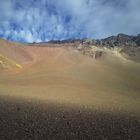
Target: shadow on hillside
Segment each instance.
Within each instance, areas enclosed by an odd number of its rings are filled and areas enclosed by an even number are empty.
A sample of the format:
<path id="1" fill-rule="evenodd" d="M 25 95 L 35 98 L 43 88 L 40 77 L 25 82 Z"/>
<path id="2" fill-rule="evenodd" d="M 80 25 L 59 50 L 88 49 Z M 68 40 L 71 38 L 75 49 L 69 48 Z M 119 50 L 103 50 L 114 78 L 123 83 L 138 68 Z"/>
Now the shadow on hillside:
<path id="1" fill-rule="evenodd" d="M 30 140 L 28 139 L 35 140 L 49 140 L 47 139 L 54 140 L 73 140 L 77 139 L 82 140 L 121 140 L 140 140 L 140 122 L 137 116 L 127 116 L 119 114 L 115 114 L 107 112 L 105 113 L 98 111 L 92 111 L 84 109 L 61 105 L 59 104 L 48 103 L 44 104 L 40 102 L 20 101 L 12 99 L 7 99 L 2 97 L 0 100 L 0 140 L 19 140 L 23 139 Z"/>

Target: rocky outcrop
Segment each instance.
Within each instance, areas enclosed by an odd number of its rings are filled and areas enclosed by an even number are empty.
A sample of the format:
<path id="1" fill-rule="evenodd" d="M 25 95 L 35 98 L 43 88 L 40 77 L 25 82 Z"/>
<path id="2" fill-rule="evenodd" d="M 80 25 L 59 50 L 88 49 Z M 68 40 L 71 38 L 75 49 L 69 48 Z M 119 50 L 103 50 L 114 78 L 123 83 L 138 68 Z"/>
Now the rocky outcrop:
<path id="1" fill-rule="evenodd" d="M 100 48 L 104 47 L 109 48 L 116 48 L 116 47 L 121 49 L 120 53 L 124 53 L 128 55 L 129 56 L 137 56 L 139 54 L 140 50 L 140 34 L 139 34 L 136 36 L 132 36 L 124 34 L 120 33 L 122 34 L 115 35 L 117 36 L 113 36 L 103 39 L 96 39 L 98 40 L 92 39 L 70 39 L 59 41 L 61 40 L 53 40 L 48 42 L 36 43 L 35 44 L 33 43 L 34 46 L 42 46 L 42 47 L 47 45 L 51 47 L 51 46 L 64 47 L 68 48 L 69 47 L 73 47 L 73 48 L 78 50 L 84 55 L 86 55 L 92 58 L 96 59 L 102 56 L 104 52 L 95 50 L 93 51 L 92 47 L 94 46 Z M 31 43 L 30 45 L 32 45 Z"/>
<path id="2" fill-rule="evenodd" d="M 135 36 L 131 36 L 123 34 L 119 34 L 116 36 L 112 36 L 104 39 L 98 40 L 97 39 L 96 45 L 110 47 L 114 47 L 118 46 L 116 47 L 124 46 L 128 46 L 139 47 L 140 45 L 140 35 Z"/>
<path id="3" fill-rule="evenodd" d="M 58 40 L 52 40 L 48 42 L 34 43 L 30 44 L 30 45 L 34 44 L 33 45 L 37 44 L 35 45 L 39 44 L 37 45 L 50 44 L 76 44 L 74 45 L 80 44 L 85 46 L 86 47 L 93 45 L 98 46 L 113 47 L 125 46 L 129 46 L 140 47 L 140 34 L 139 34 L 136 36 L 132 36 L 124 34 L 120 33 L 122 34 L 118 34 L 117 36 L 113 36 L 103 39 L 96 39 L 98 40 L 92 39 L 74 39 L 60 40 L 62 41 Z"/>

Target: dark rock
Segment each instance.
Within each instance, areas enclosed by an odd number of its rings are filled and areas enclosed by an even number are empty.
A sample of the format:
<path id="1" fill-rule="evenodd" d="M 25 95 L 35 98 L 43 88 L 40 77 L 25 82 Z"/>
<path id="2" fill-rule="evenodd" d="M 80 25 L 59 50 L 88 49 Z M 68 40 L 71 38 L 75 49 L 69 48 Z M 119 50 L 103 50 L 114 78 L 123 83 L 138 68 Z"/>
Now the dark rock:
<path id="1" fill-rule="evenodd" d="M 140 36 L 139 35 L 135 36 L 131 36 L 123 34 L 118 34 L 117 36 L 113 36 L 103 39 L 101 39 L 102 43 L 102 44 L 99 45 L 110 47 L 112 47 L 119 46 L 117 47 L 122 46 L 135 46 L 133 47 L 138 46 L 140 46 Z"/>
<path id="2" fill-rule="evenodd" d="M 95 59 L 96 59 L 102 56 L 103 52 L 101 51 L 96 51 L 95 54 Z"/>
<path id="3" fill-rule="evenodd" d="M 48 42 L 35 43 L 35 42 L 28 45 L 38 45 L 43 46 L 43 44 L 68 44 L 70 43 L 75 45 L 73 46 L 77 46 L 81 44 L 82 45 L 86 47 L 92 46 L 93 45 L 102 47 L 103 46 L 109 47 L 110 48 L 114 47 L 127 46 L 140 47 L 140 34 L 139 34 L 136 36 L 132 36 L 121 33 L 115 36 L 111 36 L 104 39 L 96 39 L 98 40 L 92 39 L 86 39 L 88 38 L 82 39 L 75 39 L 59 40 L 52 40 Z"/>

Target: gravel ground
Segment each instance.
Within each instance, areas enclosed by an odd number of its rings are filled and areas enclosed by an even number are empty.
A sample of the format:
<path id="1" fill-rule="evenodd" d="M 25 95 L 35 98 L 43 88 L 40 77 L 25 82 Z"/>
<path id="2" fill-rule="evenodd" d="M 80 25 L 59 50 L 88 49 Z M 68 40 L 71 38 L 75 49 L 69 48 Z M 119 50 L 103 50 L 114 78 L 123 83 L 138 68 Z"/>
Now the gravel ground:
<path id="1" fill-rule="evenodd" d="M 139 117 L 133 114 L 123 115 L 120 113 L 102 112 L 98 110 L 92 110 L 84 109 L 80 107 L 72 107 L 65 105 L 49 103 L 44 104 L 40 102 L 24 101 L 13 100 L 1 98 L 0 101 L 0 140 L 140 140 L 140 121 Z"/>

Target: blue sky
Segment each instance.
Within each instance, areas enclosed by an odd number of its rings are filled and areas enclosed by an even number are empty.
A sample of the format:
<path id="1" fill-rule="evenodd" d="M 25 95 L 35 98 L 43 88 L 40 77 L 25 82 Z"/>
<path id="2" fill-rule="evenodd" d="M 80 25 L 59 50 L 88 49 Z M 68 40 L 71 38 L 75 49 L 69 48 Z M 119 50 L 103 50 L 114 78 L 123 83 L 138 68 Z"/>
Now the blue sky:
<path id="1" fill-rule="evenodd" d="M 124 33 L 132 35 L 140 34 L 140 0 L 0 0 L 0 10 L 1 8 L 0 17 L 0 37 L 6 39 L 15 41 L 28 42 L 38 42 L 52 40 L 61 40 L 71 38 L 103 38 L 120 33 Z"/>

